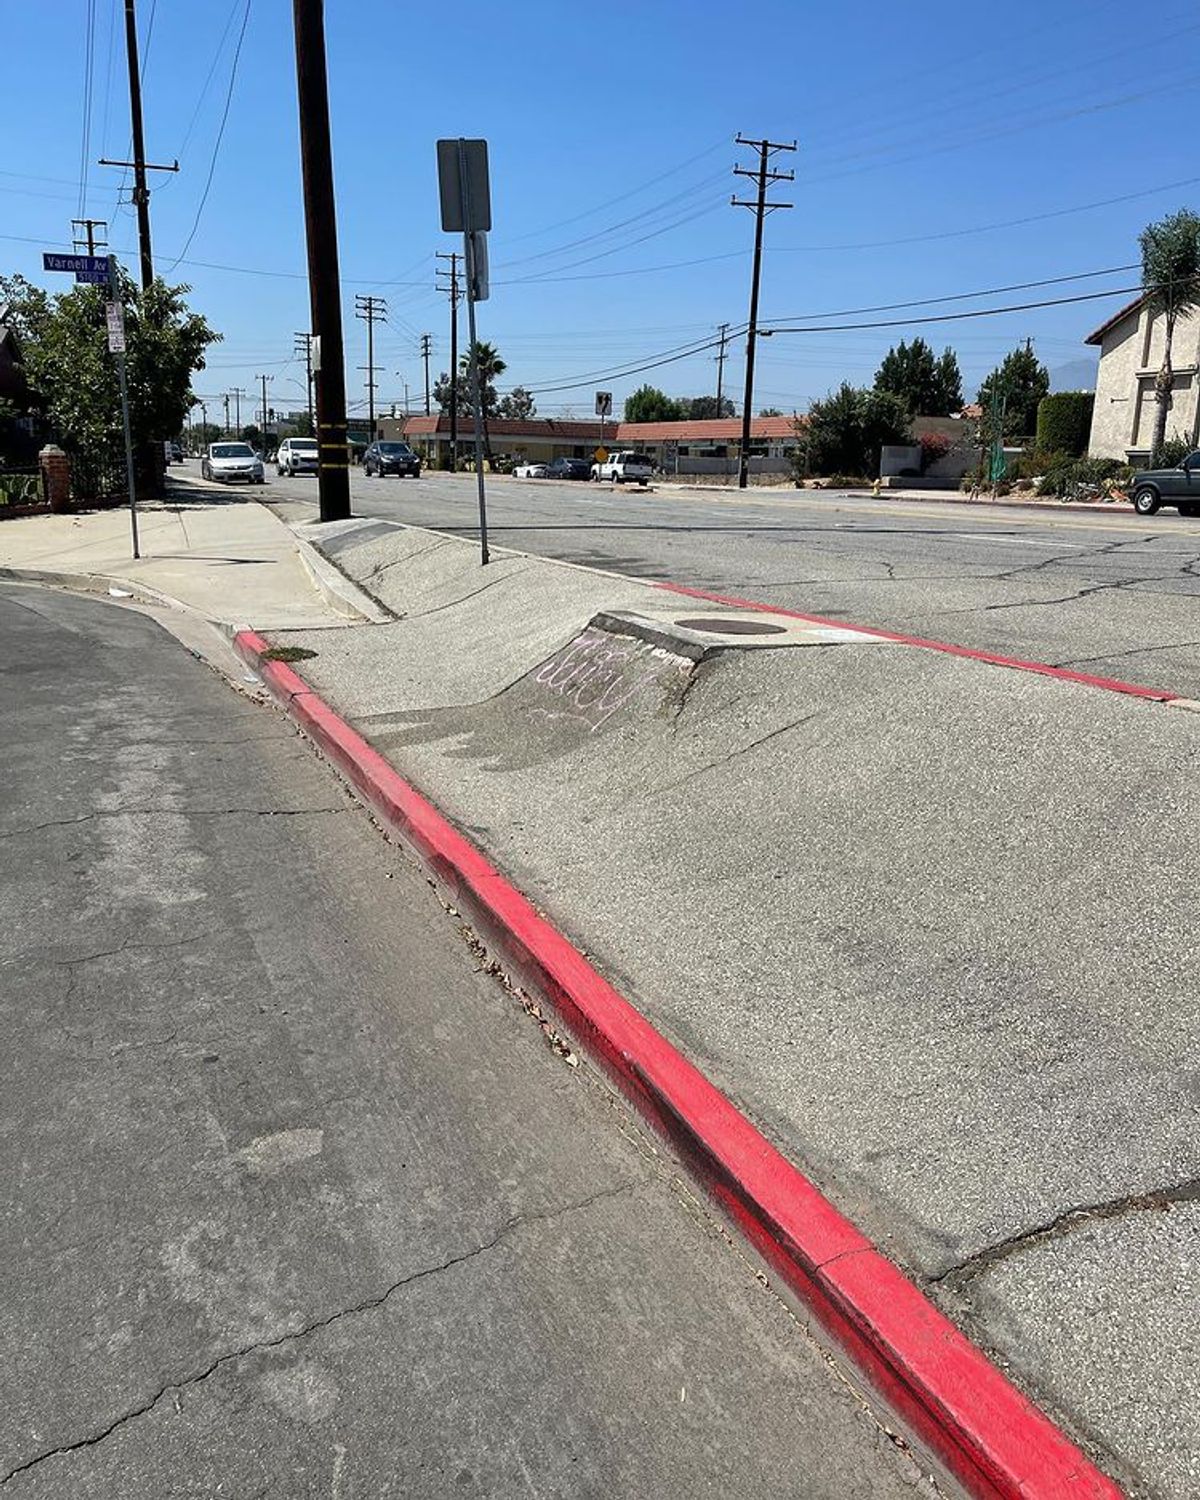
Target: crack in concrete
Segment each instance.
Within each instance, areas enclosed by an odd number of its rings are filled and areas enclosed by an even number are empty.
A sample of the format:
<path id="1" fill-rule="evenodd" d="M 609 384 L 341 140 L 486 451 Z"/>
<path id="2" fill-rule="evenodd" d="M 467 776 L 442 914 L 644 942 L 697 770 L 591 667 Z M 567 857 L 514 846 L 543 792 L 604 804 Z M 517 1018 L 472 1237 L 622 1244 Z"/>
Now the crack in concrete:
<path id="1" fill-rule="evenodd" d="M 514 569 L 500 577 L 494 578 L 478 588 L 445 603 L 426 610 L 408 614 L 405 618 L 412 620 L 422 619 L 439 612 L 455 607 L 476 597 L 491 588 L 517 576 L 525 571 L 529 571 L 529 566 Z"/>
<path id="2" fill-rule="evenodd" d="M 626 1182 L 615 1187 L 598 1191 L 580 1200 L 536 1214 L 518 1214 L 501 1225 L 490 1238 L 467 1250 L 404 1276 L 379 1293 L 271 1338 L 257 1341 L 219 1355 L 194 1374 L 164 1383 L 153 1396 L 120 1415 L 99 1431 L 36 1455 L 0 1475 L 0 1488 L 5 1487 L 15 1478 L 54 1458 L 65 1456 L 102 1443 L 121 1427 L 150 1412 L 172 1391 L 176 1392 L 201 1384 L 226 1365 L 258 1352 L 274 1349 L 297 1341 L 349 1317 L 376 1310 L 403 1288 L 454 1268 L 491 1250 L 517 1229 L 582 1211 L 600 1201 L 627 1193 L 637 1184 Z"/>
<path id="3" fill-rule="evenodd" d="M 1098 1204 L 1074 1206 L 1063 1211 L 1047 1222 L 1019 1232 L 983 1249 L 942 1271 L 929 1276 L 928 1281 L 938 1284 L 960 1285 L 1034 1245 L 1065 1236 L 1092 1223 L 1120 1217 L 1126 1214 L 1153 1211 L 1167 1211 L 1176 1204 L 1200 1200 L 1200 1178 L 1191 1178 L 1178 1183 L 1140 1193 L 1130 1194 Z"/>
<path id="4" fill-rule="evenodd" d="M 52 828 L 75 826 L 97 819 L 149 816 L 174 816 L 188 819 L 233 816 L 280 817 L 345 813 L 346 807 L 322 807 L 287 809 L 231 807 L 219 809 L 143 808 L 96 810 L 74 818 L 51 820 L 25 828 L 0 833 L 0 840 L 25 836 Z"/>
<path id="5" fill-rule="evenodd" d="M 821 711 L 816 711 L 779 727 L 732 751 L 691 771 L 675 780 L 650 789 L 646 794 L 647 798 L 658 796 L 675 789 L 716 768 L 744 756 L 781 735 L 800 728 L 821 716 Z"/>

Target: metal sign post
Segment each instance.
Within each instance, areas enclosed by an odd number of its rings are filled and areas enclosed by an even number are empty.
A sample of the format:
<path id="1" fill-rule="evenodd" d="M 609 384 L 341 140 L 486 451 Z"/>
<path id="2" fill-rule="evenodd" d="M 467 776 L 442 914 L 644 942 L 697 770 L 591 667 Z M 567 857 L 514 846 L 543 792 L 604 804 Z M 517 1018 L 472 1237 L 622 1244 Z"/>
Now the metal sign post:
<path id="1" fill-rule="evenodd" d="M 460 139 L 437 142 L 442 228 L 448 232 L 463 232 L 470 347 L 470 382 L 473 393 L 474 443 L 477 482 L 482 565 L 489 563 L 483 445 L 482 379 L 479 371 L 475 303 L 488 297 L 486 232 L 491 226 L 490 192 L 486 141 Z M 457 371 L 451 371 L 451 380 L 457 379 Z"/>
<path id="2" fill-rule="evenodd" d="M 126 377 L 125 356 L 126 347 L 123 310 L 119 292 L 117 259 L 115 255 L 63 254 L 43 251 L 43 266 L 45 271 L 74 273 L 77 284 L 108 286 L 110 299 L 106 306 L 107 343 L 116 360 L 120 392 L 131 524 L 133 559 L 140 558 L 136 505 L 135 474 Z"/>
<path id="3" fill-rule="evenodd" d="M 111 300 L 106 304 L 106 312 L 108 347 L 114 355 L 117 367 L 121 402 L 132 543 L 132 554 L 134 559 L 140 558 L 136 500 L 135 470 L 126 376 L 126 348 L 123 309 L 119 294 L 116 255 L 109 256 L 109 283 Z"/>
<path id="4" fill-rule="evenodd" d="M 604 449 L 604 432 L 605 420 L 612 412 L 612 392 L 597 391 L 595 395 L 595 410 L 600 419 L 599 449 Z"/>

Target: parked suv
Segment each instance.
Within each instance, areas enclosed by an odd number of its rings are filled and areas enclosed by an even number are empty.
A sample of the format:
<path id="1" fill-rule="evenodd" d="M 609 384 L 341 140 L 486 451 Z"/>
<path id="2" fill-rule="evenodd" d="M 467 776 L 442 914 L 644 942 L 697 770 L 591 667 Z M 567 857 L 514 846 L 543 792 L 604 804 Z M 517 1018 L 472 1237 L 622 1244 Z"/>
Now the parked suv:
<path id="1" fill-rule="evenodd" d="M 421 469 L 421 458 L 406 443 L 397 441 L 376 441 L 366 449 L 363 459 L 364 472 L 367 477 L 394 474 L 401 476 L 420 477 Z"/>
<path id="2" fill-rule="evenodd" d="M 1178 467 L 1134 473 L 1130 488 L 1134 510 L 1140 515 L 1147 516 L 1155 514 L 1163 503 L 1176 506 L 1182 516 L 1200 517 L 1200 450 L 1188 455 Z"/>
<path id="3" fill-rule="evenodd" d="M 315 438 L 288 437 L 280 444 L 276 458 L 277 474 L 289 477 L 303 473 L 317 474 L 318 469 L 318 446 Z"/>
<path id="4" fill-rule="evenodd" d="M 646 454 L 630 450 L 613 452 L 604 463 L 591 465 L 591 478 L 601 480 L 608 480 L 615 484 L 634 482 L 645 485 L 654 473 L 654 461 Z"/>

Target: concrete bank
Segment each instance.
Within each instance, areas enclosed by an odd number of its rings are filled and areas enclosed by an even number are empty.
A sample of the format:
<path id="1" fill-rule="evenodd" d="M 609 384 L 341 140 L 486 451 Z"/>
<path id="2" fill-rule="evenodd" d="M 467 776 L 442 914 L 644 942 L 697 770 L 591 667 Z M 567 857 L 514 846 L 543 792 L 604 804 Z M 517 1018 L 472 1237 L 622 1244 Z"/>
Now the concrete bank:
<path id="1" fill-rule="evenodd" d="M 304 676 L 479 842 L 637 1004 L 942 1305 L 1132 1489 L 1183 1497 L 1200 1483 L 1200 1415 L 1192 1186 L 1200 1172 L 1188 1056 L 1199 1020 L 1188 976 L 1195 957 L 1195 717 L 1152 704 L 893 644 L 864 641 L 721 655 L 656 673 L 598 722 L 594 689 L 575 694 L 580 635 L 599 608 L 649 611 L 646 586 L 536 559 L 507 556 L 483 574 L 467 544 L 374 521 L 348 524 L 327 544 L 339 566 L 404 618 L 374 629 L 288 634 L 317 655 L 301 665 Z"/>

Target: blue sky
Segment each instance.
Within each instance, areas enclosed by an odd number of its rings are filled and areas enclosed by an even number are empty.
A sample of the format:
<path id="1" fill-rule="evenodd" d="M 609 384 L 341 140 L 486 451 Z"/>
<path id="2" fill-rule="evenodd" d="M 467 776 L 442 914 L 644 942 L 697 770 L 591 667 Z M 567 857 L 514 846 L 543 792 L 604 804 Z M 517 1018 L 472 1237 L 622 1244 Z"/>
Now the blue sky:
<path id="1" fill-rule="evenodd" d="M 417 336 L 433 333 L 435 374 L 448 363 L 448 306 L 434 289 L 434 251 L 459 248 L 439 227 L 434 145 L 437 136 L 483 136 L 491 143 L 493 297 L 479 308 L 480 331 L 510 363 L 502 383 L 551 388 L 536 396 L 541 413 L 588 415 L 596 386 L 623 395 L 647 378 L 674 394 L 709 393 L 716 382 L 712 350 L 629 377 L 596 374 L 649 361 L 746 320 L 753 218 L 728 200 L 751 186 L 730 169 L 751 159 L 734 135 L 797 141 L 796 182 L 777 191 L 796 206 L 767 220 L 761 319 L 841 322 L 904 317 L 1132 286 L 1130 270 L 969 303 L 828 319 L 813 316 L 1122 267 L 1137 261 L 1137 233 L 1148 220 L 1200 200 L 1192 120 L 1200 81 L 1200 17 L 1193 0 L 1135 12 L 1119 0 L 1022 0 L 991 9 L 927 0 L 918 6 L 862 0 L 835 6 L 766 0 L 746 12 L 707 0 L 586 5 L 570 0 L 408 7 L 382 0 L 330 0 L 327 26 L 350 402 L 361 410 L 365 331 L 350 315 L 355 291 L 387 296 L 391 320 L 379 337 L 381 401 L 424 401 Z M 209 398 L 270 374 L 272 405 L 303 404 L 291 335 L 308 324 L 291 12 L 286 0 L 252 0 L 220 151 L 215 148 L 246 0 L 138 0 L 149 159 L 182 163 L 177 178 L 155 174 L 152 219 L 157 271 L 192 286 L 191 301 L 224 336 L 195 386 Z M 64 248 L 81 203 L 88 0 L 0 1 L 6 55 L 5 128 L 0 143 L 0 266 L 61 290 L 64 282 L 41 272 L 40 248 Z M 866 384 L 890 342 L 917 333 L 957 348 L 969 391 L 1014 342 L 1029 337 L 1052 370 L 1088 355 L 1080 339 L 1124 299 L 1119 296 L 953 324 L 781 335 L 760 344 L 755 404 L 799 409 L 843 379 Z M 121 173 L 93 164 L 130 148 L 121 4 L 97 0 L 85 212 L 109 220 L 111 243 L 135 263 L 133 212 L 117 203 Z M 742 342 L 734 342 L 726 367 L 726 391 L 741 396 Z"/>

